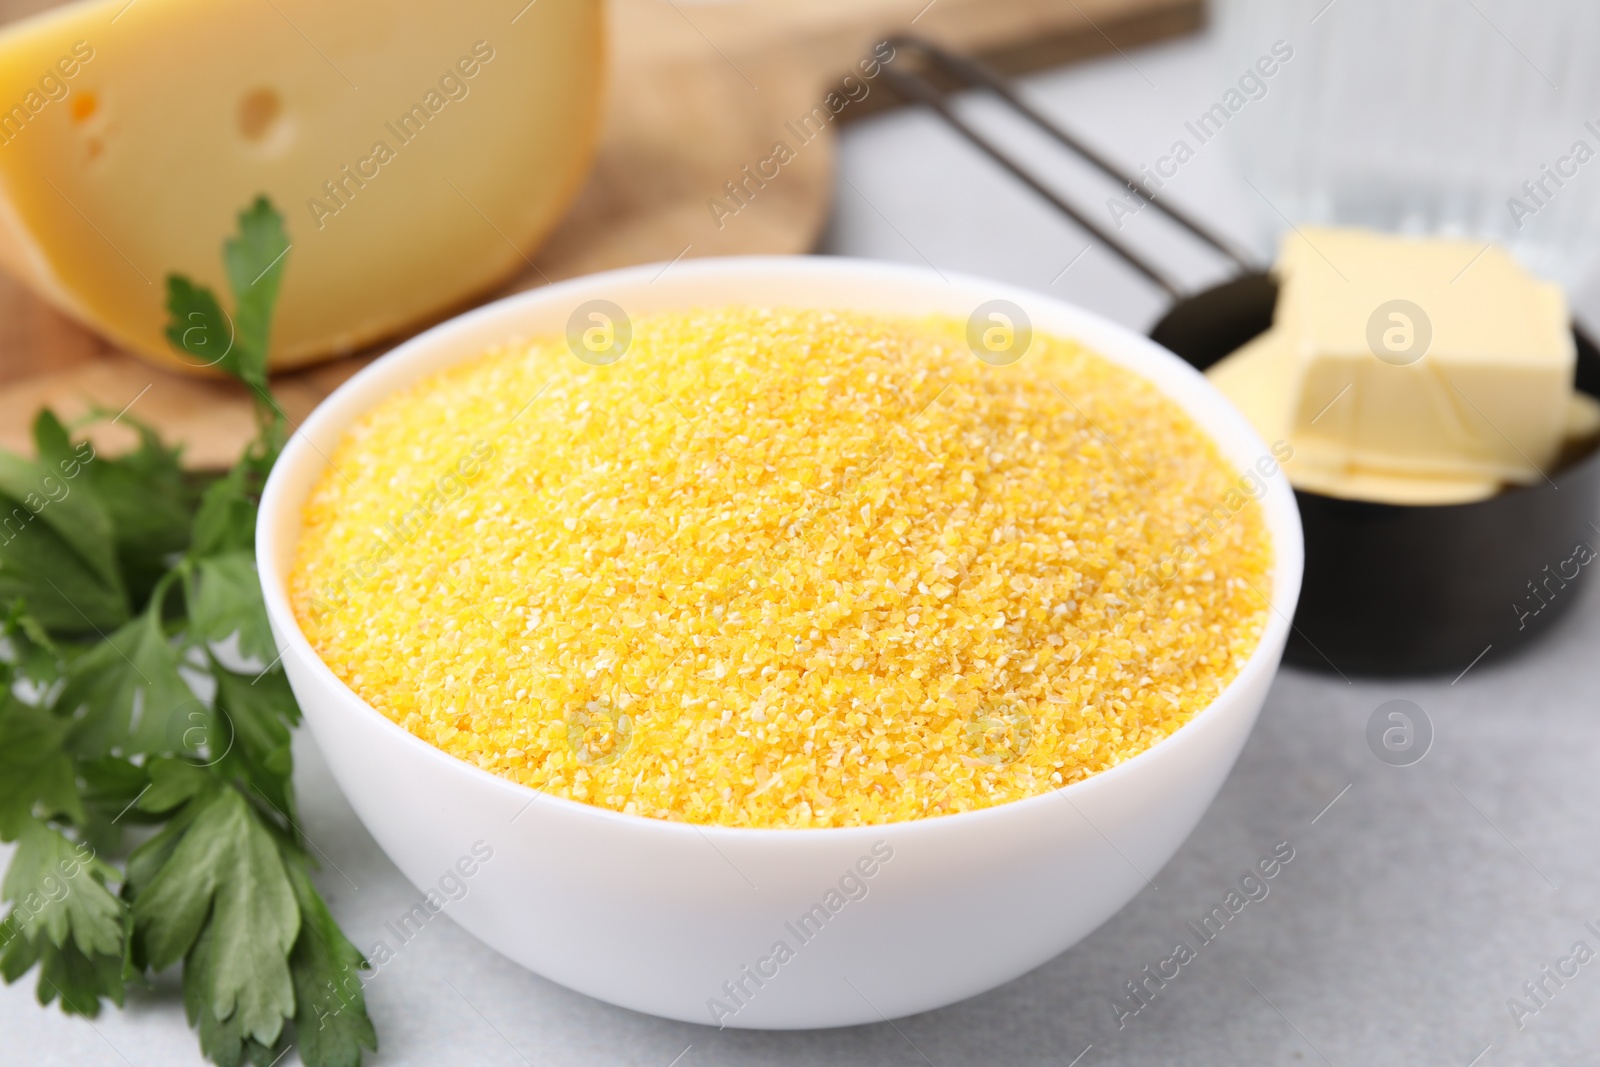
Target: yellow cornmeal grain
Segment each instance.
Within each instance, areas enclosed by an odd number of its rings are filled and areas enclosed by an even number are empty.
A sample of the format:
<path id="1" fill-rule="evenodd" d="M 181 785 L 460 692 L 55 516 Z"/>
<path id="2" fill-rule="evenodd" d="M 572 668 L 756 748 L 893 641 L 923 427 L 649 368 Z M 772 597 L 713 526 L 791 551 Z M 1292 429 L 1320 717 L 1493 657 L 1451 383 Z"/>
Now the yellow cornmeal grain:
<path id="1" fill-rule="evenodd" d="M 470 763 L 551 794 L 647 817 L 736 826 L 821 827 L 881 823 L 980 808 L 1037 794 L 1114 766 L 1171 734 L 1220 693 L 1257 645 L 1265 623 L 1272 557 L 1264 516 L 1206 434 L 1150 383 L 1071 342 L 1036 335 L 1027 357 L 1004 369 L 975 359 L 957 322 L 892 320 L 840 313 L 733 308 L 639 317 L 627 355 L 607 367 L 580 362 L 561 338 L 507 344 L 389 397 L 351 429 L 307 504 L 290 594 L 311 646 L 354 691 L 413 734 Z"/>

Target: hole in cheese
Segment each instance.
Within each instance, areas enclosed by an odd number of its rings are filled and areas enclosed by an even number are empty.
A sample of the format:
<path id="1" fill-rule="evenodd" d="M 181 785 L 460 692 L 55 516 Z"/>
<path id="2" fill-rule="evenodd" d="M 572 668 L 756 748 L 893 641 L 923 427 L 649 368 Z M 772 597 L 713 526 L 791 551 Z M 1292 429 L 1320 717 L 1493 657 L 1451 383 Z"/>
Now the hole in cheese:
<path id="1" fill-rule="evenodd" d="M 239 131 L 245 139 L 254 142 L 263 142 L 269 137 L 283 112 L 282 102 L 278 94 L 270 88 L 257 88 L 246 94 L 240 101 L 238 116 Z"/>

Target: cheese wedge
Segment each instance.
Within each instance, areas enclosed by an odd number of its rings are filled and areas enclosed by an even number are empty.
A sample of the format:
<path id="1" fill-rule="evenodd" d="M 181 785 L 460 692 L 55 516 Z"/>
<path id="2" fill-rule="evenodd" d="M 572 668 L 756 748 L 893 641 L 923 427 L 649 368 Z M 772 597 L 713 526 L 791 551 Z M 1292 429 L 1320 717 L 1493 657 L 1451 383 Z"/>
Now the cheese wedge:
<path id="1" fill-rule="evenodd" d="M 272 365 L 283 369 L 343 352 L 443 314 L 519 270 L 575 194 L 596 146 L 601 101 L 603 16 L 599 0 L 542 0 L 526 6 L 481 0 L 402 0 L 381 6 L 289 0 L 244 3 L 213 0 L 88 0 L 52 10 L 0 31 L 0 264 L 60 308 L 131 351 L 182 367 L 165 338 L 164 277 L 176 271 L 227 295 L 220 251 L 239 211 L 265 193 L 285 216 L 291 246 L 272 337 Z"/>

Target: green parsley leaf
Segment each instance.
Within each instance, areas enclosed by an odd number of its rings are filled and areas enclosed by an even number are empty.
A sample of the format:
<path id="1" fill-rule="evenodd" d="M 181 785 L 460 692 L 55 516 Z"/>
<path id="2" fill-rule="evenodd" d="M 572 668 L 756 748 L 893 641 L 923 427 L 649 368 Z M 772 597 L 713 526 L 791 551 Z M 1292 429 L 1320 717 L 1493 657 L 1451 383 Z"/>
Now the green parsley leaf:
<path id="1" fill-rule="evenodd" d="M 129 610 L 125 595 L 98 577 L 54 530 L 37 522 L 12 535 L 10 521 L 27 510 L 0 495 L 0 521 L 6 529 L 0 533 L 0 602 L 26 601 L 33 616 L 51 632 L 65 636 L 77 636 L 115 628 L 128 620 Z"/>
<path id="2" fill-rule="evenodd" d="M 29 820 L 18 837 L 18 844 L 0 891 L 6 900 L 29 909 L 33 926 L 58 948 L 71 937 L 85 955 L 105 954 L 121 957 L 124 937 L 122 904 L 105 886 L 119 877 L 117 870 L 97 858 L 88 845 L 75 845 L 58 831 L 36 820 Z"/>
<path id="3" fill-rule="evenodd" d="M 81 790 L 80 794 L 88 818 L 78 823 L 81 839 L 102 853 L 109 855 L 120 852 L 123 844 L 123 832 L 129 825 L 162 821 L 161 817 L 140 812 L 134 805 L 149 784 L 148 774 L 143 767 L 125 758 L 105 756 L 76 761 Z"/>
<path id="4" fill-rule="evenodd" d="M 295 819 L 294 798 L 290 786 L 293 764 L 290 729 L 299 721 L 299 710 L 282 669 L 245 677 L 215 666 L 212 672 L 218 686 L 214 701 L 218 735 L 228 747 L 218 761 L 218 770 L 227 776 L 240 775 L 287 821 Z"/>
<path id="5" fill-rule="evenodd" d="M 167 277 L 168 340 L 207 366 L 216 366 L 249 386 L 262 407 L 274 407 L 268 389 L 268 357 L 271 318 L 290 246 L 281 217 L 264 195 L 238 216 L 239 233 L 224 243 L 224 259 L 235 301 L 235 316 L 230 319 L 210 290 L 196 285 L 184 276 L 173 273 Z"/>
<path id="6" fill-rule="evenodd" d="M 35 615 L 49 629 L 75 633 L 119 624 L 128 617 L 129 609 L 119 570 L 110 520 L 90 494 L 76 492 L 50 464 L 0 452 L 0 603 L 22 597 Z"/>
<path id="7" fill-rule="evenodd" d="M 192 357 L 191 362 L 204 367 L 217 366 L 232 373 L 238 345 L 235 325 L 222 309 L 213 293 L 207 288 L 195 285 L 185 276 L 174 274 L 167 277 L 167 308 L 170 317 L 165 331 L 169 341 L 174 347 Z"/>
<path id="8" fill-rule="evenodd" d="M 204 1004 L 220 1020 L 229 1020 L 237 1011 L 240 1031 L 267 1046 L 276 1042 L 285 1020 L 294 1014 L 294 996 L 287 958 L 300 927 L 300 913 L 275 840 L 236 790 L 224 787 L 190 802 L 199 810 L 164 864 L 133 900 L 134 927 L 149 966 L 157 971 L 187 956 L 205 968 Z M 210 928 L 203 960 L 191 955 L 203 928 Z"/>
<path id="9" fill-rule="evenodd" d="M 126 957 L 104 955 L 86 956 L 72 940 L 59 947 L 44 939 L 31 941 L 25 937 L 14 937 L 6 942 L 0 933 L 0 976 L 8 983 L 16 981 L 36 965 L 40 968 L 36 999 L 44 1006 L 59 998 L 63 1012 L 91 1017 L 98 1015 L 101 997 L 108 998 L 120 1007 L 124 1002 Z"/>
<path id="10" fill-rule="evenodd" d="M 81 823 L 86 817 L 77 791 L 73 764 L 62 746 L 71 724 L 50 714 L 47 710 L 24 704 L 8 691 L 0 696 L 0 840 L 11 841 L 33 825 L 36 812 L 48 815 L 62 815 Z"/>
<path id="11" fill-rule="evenodd" d="M 67 428 L 51 410 L 42 408 L 35 418 L 33 435 L 39 460 L 49 467 L 72 460 L 74 451 Z"/>
<path id="12" fill-rule="evenodd" d="M 178 809 L 159 832 L 131 853 L 125 865 L 124 895 L 135 899 L 146 890 L 164 868 L 203 808 L 201 804 L 189 803 Z M 142 968 L 147 966 L 142 944 L 136 939 L 133 946 L 137 964 Z"/>
<path id="13" fill-rule="evenodd" d="M 148 762 L 149 786 L 137 800 L 137 807 L 142 811 L 154 813 L 167 812 L 184 804 L 208 790 L 214 783 L 214 779 L 204 768 L 180 759 L 158 758 Z"/>
<path id="14" fill-rule="evenodd" d="M 49 411 L 34 420 L 35 461 L 0 454 L 0 605 L 10 605 L 0 627 L 0 835 L 20 838 L 0 893 L 13 902 L 0 927 L 0 977 L 11 983 L 37 967 L 39 1001 L 93 1016 L 105 998 L 121 1005 L 126 981 L 182 960 L 185 1009 L 206 1056 L 223 1067 L 272 1067 L 294 1042 L 307 1067 L 358 1067 L 363 1049 L 377 1048 L 357 973 L 363 962 L 315 890 L 294 822 L 291 731 L 300 717 L 267 624 L 252 552 L 260 494 L 285 440 L 287 421 L 271 397 L 267 375 L 271 317 L 290 245 L 278 212 L 262 197 L 239 215 L 239 231 L 222 249 L 235 305 L 232 317 L 209 291 L 177 275 L 167 279 L 168 335 L 177 349 L 242 380 L 255 396 L 259 435 L 231 470 L 217 478 L 187 473 L 151 428 L 118 415 L 139 432 L 139 446 L 123 456 L 100 456 Z M 126 857 L 122 873 L 97 859 L 120 844 L 125 826 L 155 823 L 158 831 Z M 217 655 L 225 645 L 269 666 L 254 676 L 227 670 Z M 183 598 L 166 595 L 182 582 Z"/>
<path id="15" fill-rule="evenodd" d="M 208 643 L 220 643 L 237 632 L 239 654 L 255 659 L 264 666 L 277 660 L 277 651 L 267 619 L 253 552 L 234 551 L 199 559 L 196 564 L 189 608 L 192 636 Z"/>
<path id="16" fill-rule="evenodd" d="M 198 1027 L 202 1053 L 219 1067 L 236 1067 L 244 1060 L 266 1067 L 281 1060 L 280 1049 L 287 1043 L 288 1031 L 281 1033 L 276 1043 L 266 1046 L 244 1033 L 240 1012 L 221 1020 L 214 1011 L 208 993 L 214 982 L 213 967 L 214 928 L 208 925 L 202 932 L 185 960 L 183 976 L 183 991 L 186 1016 L 191 1026 Z"/>
<path id="17" fill-rule="evenodd" d="M 179 464 L 179 450 L 165 447 L 152 428 L 125 414 L 116 417 L 139 433 L 139 446 L 125 455 L 110 457 L 98 454 L 88 439 L 73 444 L 67 429 L 48 408 L 35 419 L 34 434 L 39 464 L 55 478 L 47 487 L 57 495 L 86 495 L 108 518 L 115 554 L 132 605 L 142 605 L 153 586 L 171 566 L 171 559 L 187 547 L 193 513 L 199 498 L 194 476 L 185 474 Z M 113 418 L 111 411 L 96 410 L 96 418 Z"/>
<path id="18" fill-rule="evenodd" d="M 341 931 L 301 865 L 291 862 L 288 867 L 303 921 L 290 960 L 296 995 L 295 1038 L 305 1061 L 328 1067 L 359 1067 L 362 1047 L 377 1051 L 377 1036 L 366 1010 L 360 972 L 368 963 Z"/>
<path id="19" fill-rule="evenodd" d="M 255 526 L 261 492 L 277 453 L 275 447 L 260 453 L 247 453 L 229 472 L 206 489 L 195 517 L 190 555 L 197 558 L 234 552 L 253 552 Z"/>
<path id="20" fill-rule="evenodd" d="M 24 602 L 17 600 L 12 603 L 6 618 L 0 625 L 0 632 L 9 648 L 9 653 L 5 658 L 5 667 L 9 669 L 8 690 L 13 681 L 20 679 L 38 691 L 41 696 L 61 677 L 63 665 L 59 650 L 46 631 L 27 610 Z"/>
<path id="21" fill-rule="evenodd" d="M 75 845 L 56 830 L 30 819 L 22 830 L 0 893 L 12 906 L 0 928 L 0 973 L 9 983 L 39 963 L 41 967 L 37 998 L 46 1005 L 58 996 L 67 1012 L 96 1015 L 102 995 L 121 1005 L 127 941 L 126 907 L 106 886 L 118 877 L 115 869 L 98 859 L 87 845 Z"/>
<path id="22" fill-rule="evenodd" d="M 122 423 L 133 426 L 140 436 L 140 445 L 130 453 L 115 457 L 97 456 L 87 441 L 81 442 L 73 457 L 87 476 L 85 480 L 112 521 L 117 556 L 133 606 L 141 606 L 161 577 L 171 568 L 172 561 L 187 548 L 199 494 L 196 477 L 185 473 L 179 463 L 179 450 L 164 447 L 152 429 L 124 415 Z"/>
<path id="23" fill-rule="evenodd" d="M 239 342 L 236 348 L 238 358 L 231 370 L 241 380 L 259 392 L 264 392 L 267 385 L 268 353 L 272 310 L 277 298 L 290 245 L 281 218 L 264 195 L 238 216 L 239 234 L 224 245 L 224 259 L 235 300 Z"/>
<path id="24" fill-rule="evenodd" d="M 83 799 L 86 805 L 106 809 L 112 817 L 128 811 L 150 783 L 149 770 L 125 758 L 106 756 L 90 759 L 80 760 L 77 765 L 79 775 L 83 782 Z"/>
<path id="25" fill-rule="evenodd" d="M 176 750 L 188 725 L 184 720 L 185 712 L 198 702 L 178 671 L 179 658 L 155 611 L 150 609 L 75 659 L 69 667 L 67 683 L 56 703 L 56 712 L 70 716 L 82 712 L 69 741 L 74 751 L 83 756 L 145 753 L 158 754 Z"/>
<path id="26" fill-rule="evenodd" d="M 222 479 L 211 485 L 204 494 L 193 525 L 191 555 L 196 558 L 231 552 L 253 552 L 255 522 L 261 489 L 285 439 L 285 419 L 268 389 L 268 356 L 271 312 L 277 297 L 290 245 L 281 217 L 264 196 L 239 215 L 239 234 L 225 242 L 224 257 L 236 303 L 237 336 L 230 331 L 228 352 L 217 356 L 216 365 L 248 385 L 256 397 L 261 426 L 260 438 Z M 178 348 L 190 351 L 205 338 L 199 334 L 184 342 L 185 315 L 199 315 L 197 322 L 209 322 L 222 312 L 213 295 L 176 275 L 168 278 L 169 337 Z"/>

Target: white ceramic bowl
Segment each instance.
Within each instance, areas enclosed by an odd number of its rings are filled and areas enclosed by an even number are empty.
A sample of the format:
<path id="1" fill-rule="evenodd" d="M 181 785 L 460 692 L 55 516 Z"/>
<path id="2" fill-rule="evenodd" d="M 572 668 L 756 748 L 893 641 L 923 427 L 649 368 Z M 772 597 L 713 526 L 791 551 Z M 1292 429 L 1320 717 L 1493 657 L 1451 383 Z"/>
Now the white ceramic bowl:
<path id="1" fill-rule="evenodd" d="M 1051 794 L 952 816 L 861 828 L 766 830 L 673 824 L 544 796 L 444 754 L 385 718 L 344 685 L 312 651 L 291 611 L 285 591 L 304 501 L 348 424 L 393 391 L 508 337 L 563 333 L 577 304 L 604 297 L 635 315 L 663 309 L 738 304 L 967 315 L 980 303 L 1001 297 L 1025 308 L 1036 330 L 1073 338 L 1145 376 L 1185 408 L 1244 472 L 1269 452 L 1250 426 L 1205 379 L 1169 352 L 1119 325 L 1036 293 L 973 278 L 844 258 L 716 258 L 609 272 L 526 292 L 462 315 L 407 342 L 350 380 L 319 407 L 290 442 L 269 479 L 261 509 L 256 548 L 267 607 L 292 687 L 333 772 L 362 821 L 402 872 L 460 925 L 520 964 L 575 990 L 635 1010 L 693 1022 L 768 1029 L 845 1026 L 932 1009 L 993 988 L 1036 967 L 1084 937 L 1138 893 L 1188 836 L 1232 767 L 1264 700 L 1285 642 L 1301 581 L 1302 542 L 1296 503 L 1282 474 L 1266 478 L 1265 507 L 1275 551 L 1271 614 L 1260 646 L 1227 691 L 1175 735 L 1115 768 Z"/>

